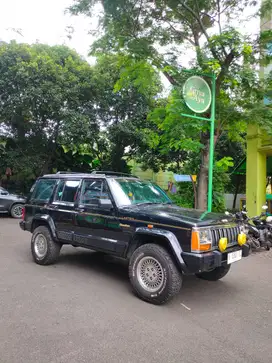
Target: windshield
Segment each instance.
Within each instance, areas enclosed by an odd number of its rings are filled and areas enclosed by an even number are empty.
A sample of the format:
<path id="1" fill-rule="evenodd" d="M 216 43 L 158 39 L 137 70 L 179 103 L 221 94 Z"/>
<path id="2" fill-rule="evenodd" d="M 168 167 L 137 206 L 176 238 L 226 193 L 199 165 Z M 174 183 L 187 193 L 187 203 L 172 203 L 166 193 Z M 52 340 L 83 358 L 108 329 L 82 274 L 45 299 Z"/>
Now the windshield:
<path id="1" fill-rule="evenodd" d="M 168 197 L 165 192 L 156 185 L 150 182 L 140 180 L 126 179 L 112 179 L 108 181 L 115 200 L 118 206 L 126 206 L 140 204 L 167 204 L 172 203 Z"/>

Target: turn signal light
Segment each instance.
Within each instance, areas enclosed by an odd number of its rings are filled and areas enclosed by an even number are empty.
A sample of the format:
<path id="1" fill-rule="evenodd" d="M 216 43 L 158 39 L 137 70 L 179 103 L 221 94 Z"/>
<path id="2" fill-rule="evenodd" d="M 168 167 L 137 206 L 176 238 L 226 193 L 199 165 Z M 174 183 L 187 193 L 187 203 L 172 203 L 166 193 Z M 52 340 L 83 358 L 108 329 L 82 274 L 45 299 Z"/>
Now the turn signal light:
<path id="1" fill-rule="evenodd" d="M 220 251 L 223 252 L 227 249 L 228 242 L 227 238 L 221 238 L 219 241 L 218 246 Z"/>
<path id="2" fill-rule="evenodd" d="M 199 252 L 203 252 L 211 250 L 211 244 L 210 242 L 200 243 L 200 240 L 198 231 L 192 231 L 191 244 L 191 250 L 194 251 Z"/>
<path id="3" fill-rule="evenodd" d="M 247 239 L 246 234 L 244 233 L 240 233 L 238 236 L 238 240 L 237 240 L 239 245 L 241 246 L 245 244 Z"/>

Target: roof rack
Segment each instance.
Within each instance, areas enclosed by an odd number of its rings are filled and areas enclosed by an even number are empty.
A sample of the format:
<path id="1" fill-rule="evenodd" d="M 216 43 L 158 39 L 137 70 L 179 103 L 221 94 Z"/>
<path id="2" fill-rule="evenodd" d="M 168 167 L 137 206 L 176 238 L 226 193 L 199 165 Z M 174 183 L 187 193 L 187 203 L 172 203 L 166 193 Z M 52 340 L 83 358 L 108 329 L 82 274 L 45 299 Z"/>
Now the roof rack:
<path id="1" fill-rule="evenodd" d="M 76 172 L 64 171 L 59 171 L 55 174 L 69 174 L 67 175 L 74 174 L 82 174 L 80 172 Z"/>
<path id="2" fill-rule="evenodd" d="M 91 174 L 96 175 L 102 175 L 100 174 L 107 176 L 117 176 L 130 177 L 135 178 L 139 179 L 138 178 L 137 176 L 126 173 L 119 172 L 105 171 L 92 171 Z"/>

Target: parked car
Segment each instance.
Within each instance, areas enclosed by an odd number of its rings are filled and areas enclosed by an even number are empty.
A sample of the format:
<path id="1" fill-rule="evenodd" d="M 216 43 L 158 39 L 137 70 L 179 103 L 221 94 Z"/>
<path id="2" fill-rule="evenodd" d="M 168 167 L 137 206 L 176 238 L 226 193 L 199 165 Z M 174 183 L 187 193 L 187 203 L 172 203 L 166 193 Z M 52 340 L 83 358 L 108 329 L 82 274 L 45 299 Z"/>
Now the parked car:
<path id="1" fill-rule="evenodd" d="M 6 190 L 4 188 L 0 187 L 0 213 L 10 214 L 13 218 L 18 218 L 18 219 L 22 218 L 23 209 L 26 199 L 22 196 L 11 194 Z"/>
<path id="2" fill-rule="evenodd" d="M 31 248 L 34 261 L 40 265 L 48 265 L 57 261 L 62 245 L 66 244 L 103 252 L 127 259 L 129 263 L 129 278 L 134 291 L 141 299 L 156 304 L 163 304 L 179 292 L 181 287 L 183 274 L 193 274 L 202 279 L 214 281 L 221 279 L 229 272 L 232 263 L 249 254 L 249 248 L 239 226 L 223 215 L 181 208 L 173 204 L 164 191 L 154 184 L 137 178 L 110 172 L 85 174 L 59 172 L 53 175 L 47 175 L 37 180 L 26 202 L 24 217 L 20 224 L 21 228 L 32 233 Z"/>

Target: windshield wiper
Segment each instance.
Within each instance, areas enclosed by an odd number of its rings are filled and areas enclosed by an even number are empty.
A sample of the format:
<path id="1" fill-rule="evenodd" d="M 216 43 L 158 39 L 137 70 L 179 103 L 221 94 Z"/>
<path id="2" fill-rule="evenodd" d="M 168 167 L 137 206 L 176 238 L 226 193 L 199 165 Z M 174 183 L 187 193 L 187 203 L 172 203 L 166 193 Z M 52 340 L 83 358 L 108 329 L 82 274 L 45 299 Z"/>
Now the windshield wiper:
<path id="1" fill-rule="evenodd" d="M 163 204 L 161 205 L 168 204 L 172 204 L 172 202 L 140 202 L 135 204 L 136 205 L 149 205 L 156 204 L 156 205 Z"/>
<path id="2" fill-rule="evenodd" d="M 156 204 L 160 204 L 162 203 L 154 202 L 141 202 L 134 204 L 137 205 L 145 205 Z"/>

